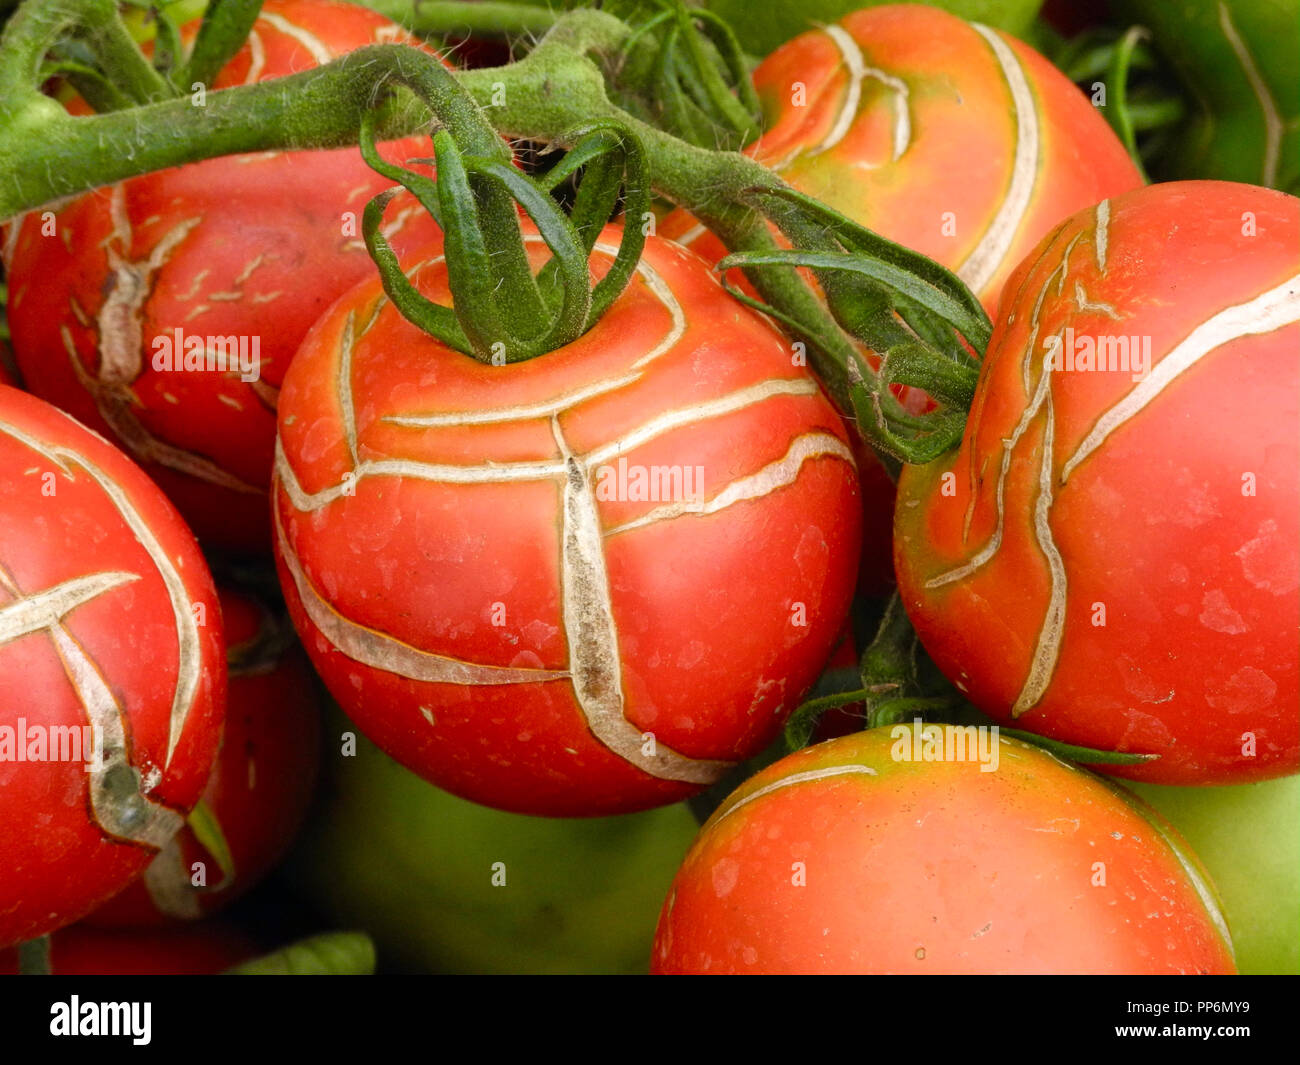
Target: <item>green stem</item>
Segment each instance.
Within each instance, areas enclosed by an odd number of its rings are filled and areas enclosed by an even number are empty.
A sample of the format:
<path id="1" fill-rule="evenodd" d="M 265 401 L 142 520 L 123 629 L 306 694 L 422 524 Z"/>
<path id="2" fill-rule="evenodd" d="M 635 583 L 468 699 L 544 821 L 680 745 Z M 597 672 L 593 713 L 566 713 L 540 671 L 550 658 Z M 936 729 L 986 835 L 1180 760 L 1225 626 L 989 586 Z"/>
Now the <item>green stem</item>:
<path id="1" fill-rule="evenodd" d="M 399 85 L 428 88 L 447 73 L 426 54 L 404 46 L 376 44 L 300 74 L 207 94 L 204 107 L 193 107 L 188 98 L 156 102 L 126 111 L 75 119 L 35 89 L 42 59 L 58 37 L 91 11 L 106 17 L 112 0 L 52 0 L 46 5 L 25 5 L 7 27 L 0 53 L 0 220 L 60 198 L 136 175 L 221 155 L 281 149 L 324 148 L 356 144 L 362 119 L 380 90 Z M 455 77 L 474 99 L 450 95 L 439 103 L 440 116 L 468 152 L 487 157 L 503 149 L 494 133 L 490 145 L 477 108 L 483 108 L 497 132 L 567 146 L 566 133 L 594 122 L 613 121 L 627 128 L 645 148 L 652 189 L 692 211 L 733 250 L 775 250 L 765 218 L 744 199 L 751 189 L 782 189 L 780 178 L 746 156 L 694 147 L 625 112 L 609 100 L 598 60 L 616 55 L 631 32 L 624 22 L 600 11 L 582 10 L 565 15 L 526 58 L 506 67 L 460 72 Z M 864 378 L 854 346 L 792 267 L 775 267 L 750 275 L 759 293 L 815 339 L 809 350 L 814 368 L 845 411 L 851 410 L 850 388 Z M 428 110 L 408 98 L 391 104 L 377 135 L 394 137 L 428 125 Z"/>
<path id="2" fill-rule="evenodd" d="M 167 78 L 146 59 L 119 14 L 117 6 L 112 0 L 53 0 L 52 7 L 70 6 L 78 11 L 76 36 L 85 42 L 98 61 L 100 68 L 112 77 L 114 84 L 137 104 L 174 97 L 175 91 Z M 33 6 L 30 2 L 21 9 L 19 14 Z"/>
<path id="3" fill-rule="evenodd" d="M 264 0 L 212 0 L 205 14 L 189 58 L 172 79 L 182 92 L 189 91 L 195 83 L 210 86 L 219 72 L 243 45 L 260 12 Z"/>
<path id="4" fill-rule="evenodd" d="M 363 5 L 384 15 L 415 33 L 431 36 L 508 36 L 532 34 L 541 35 L 553 26 L 561 14 L 544 7 L 502 2 L 452 2 L 417 0 L 359 0 Z"/>

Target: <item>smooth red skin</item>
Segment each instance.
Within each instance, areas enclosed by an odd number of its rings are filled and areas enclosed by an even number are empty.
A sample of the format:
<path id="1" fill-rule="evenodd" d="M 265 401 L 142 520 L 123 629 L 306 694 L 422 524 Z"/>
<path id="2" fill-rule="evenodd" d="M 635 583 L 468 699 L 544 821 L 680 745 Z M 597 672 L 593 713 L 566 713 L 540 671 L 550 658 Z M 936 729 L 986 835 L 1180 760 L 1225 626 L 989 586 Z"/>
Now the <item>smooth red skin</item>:
<path id="1" fill-rule="evenodd" d="M 215 975 L 258 955 L 258 945 L 238 927 L 215 922 L 201 924 L 161 930 L 112 931 L 79 925 L 60 930 L 51 937 L 51 970 L 54 975 Z M 17 975 L 19 966 L 16 949 L 0 951 L 0 975 Z"/>
<path id="2" fill-rule="evenodd" d="M 306 331 L 337 296 L 375 272 L 361 237 L 361 214 L 368 200 L 392 184 L 367 166 L 356 148 L 266 153 L 217 158 L 124 181 L 126 213 L 133 223 L 131 259 L 143 262 L 168 233 L 188 219 L 201 218 L 154 276 L 143 310 L 142 371 L 131 389 L 140 421 L 157 439 L 210 459 L 258 492 L 237 491 L 135 456 L 170 497 L 205 544 L 238 551 L 265 552 L 269 547 L 268 491 L 275 433 L 275 412 L 243 380 L 217 372 L 171 372 L 152 369 L 153 339 L 181 327 L 186 335 L 259 336 L 263 382 L 277 388 Z M 9 314 L 15 351 L 29 390 L 56 404 L 107 436 L 114 435 L 73 367 L 61 333 L 66 327 L 85 370 L 93 376 L 100 361 L 95 315 L 114 286 L 105 242 L 113 230 L 110 189 L 98 189 L 54 212 L 58 237 L 42 236 L 42 211 L 26 216 L 9 262 Z M 262 10 L 310 30 L 336 56 L 369 44 L 406 39 L 399 27 L 366 8 L 322 0 L 268 0 Z M 262 21 L 255 24 L 267 57 L 258 81 L 283 76 L 317 65 L 302 44 Z M 427 242 L 439 233 L 431 218 L 417 207 L 392 239 L 396 249 Z M 431 141 L 422 135 L 383 145 L 383 155 L 395 162 L 432 156 Z M 251 52 L 246 44 L 217 77 L 215 89 L 244 83 Z M 259 255 L 264 259 L 241 286 L 235 282 Z M 389 207 L 389 224 L 413 200 Z M 74 298 L 89 322 L 83 325 L 71 308 Z M 345 234 L 343 216 L 355 215 L 353 229 Z"/>
<path id="3" fill-rule="evenodd" d="M 235 866 L 235 877 L 227 887 L 215 890 L 222 877 L 217 859 L 203 847 L 188 826 L 181 830 L 182 866 L 188 872 L 197 861 L 205 865 L 208 889 L 194 892 L 204 918 L 223 910 L 258 884 L 287 851 L 307 815 L 319 773 L 321 728 L 314 676 L 305 655 L 296 644 L 288 648 L 268 672 L 241 673 L 232 668 L 228 681 L 227 714 L 221 749 L 202 799 L 220 824 Z M 184 925 L 187 921 L 160 911 L 141 878 L 87 919 L 100 927 Z M 243 594 L 223 587 L 219 591 L 228 648 L 234 648 L 256 638 L 265 609 Z"/>
<path id="4" fill-rule="evenodd" d="M 216 755 L 226 695 L 224 649 L 220 610 L 209 572 L 195 541 L 172 506 L 140 469 L 116 449 L 47 403 L 13 389 L 0 387 L 0 422 L 48 444 L 72 449 L 105 472 L 123 489 L 179 571 L 190 602 L 203 608 L 200 641 L 201 672 L 190 714 L 169 766 L 165 767 L 170 709 L 177 672 L 175 619 L 162 579 L 135 535 L 93 480 L 76 466 L 72 478 L 8 434 L 0 433 L 0 563 L 16 585 L 29 594 L 87 574 L 121 569 L 141 576 L 77 607 L 63 619 L 66 631 L 87 651 L 125 709 L 132 762 L 145 775 L 155 766 L 163 772 L 150 796 L 183 814 L 199 799 Z M 79 919 L 128 884 L 151 861 L 153 850 L 107 837 L 90 816 L 86 773 L 81 763 L 0 761 L 0 944 L 6 945 L 38 936 Z M 40 631 L 0 645 L 0 714 L 10 726 L 22 715 L 30 726 L 69 726 L 89 723 L 49 635 Z M 57 473 L 55 496 L 42 496 L 42 473 Z M 0 606 L 12 599 L 0 590 Z"/>
<path id="5" fill-rule="evenodd" d="M 853 468 L 840 458 L 810 459 L 793 485 L 704 517 L 688 515 L 606 539 L 606 561 L 620 643 L 627 719 L 687 757 L 739 760 L 765 747 L 821 668 L 844 621 L 854 582 L 862 507 Z M 354 493 L 313 514 L 299 515 L 277 490 L 278 515 L 308 577 L 343 617 L 429 650 L 475 663 L 565 669 L 568 654 L 560 604 L 560 493 L 556 483 L 455 486 L 391 479 L 361 479 Z M 646 808 L 679 800 L 699 787 L 652 777 L 607 750 L 589 731 L 569 682 L 464 687 L 416 682 L 361 665 L 329 645 L 307 619 L 277 551 L 286 598 L 309 655 L 335 697 L 369 737 L 405 765 L 449 791 L 501 809 L 561 816 L 598 815 Z M 389 306 L 354 347 L 352 376 L 359 452 L 363 458 L 399 457 L 464 464 L 557 457 L 548 420 L 419 431 L 380 421 L 391 413 L 472 410 L 535 401 L 622 373 L 669 332 L 671 316 L 638 276 L 599 324 L 571 346 L 508 368 L 486 366 L 422 336 Z M 771 378 L 806 379 L 784 339 L 766 320 L 727 297 L 696 255 L 651 237 L 643 258 L 664 277 L 689 319 L 686 335 L 635 384 L 561 415 L 562 430 L 575 453 L 583 453 L 666 411 Z M 704 495 L 783 456 L 796 434 L 816 430 L 846 438 L 840 419 L 822 393 L 782 397 L 678 429 L 624 453 L 630 464 L 704 466 Z M 340 332 L 349 313 L 364 322 L 382 290 L 368 282 L 337 303 L 307 338 L 285 383 L 280 406 L 281 443 L 306 492 L 338 484 L 351 465 L 340 426 L 335 388 Z M 599 502 L 605 529 L 651 510 L 654 502 Z M 443 267 L 421 270 L 421 289 L 446 302 Z M 790 625 L 795 602 L 807 603 L 807 627 Z M 506 624 L 490 624 L 495 602 L 506 604 Z"/>
<path id="6" fill-rule="evenodd" d="M 1066 568 L 1068 595 L 1060 657 L 1042 702 L 1016 719 L 1015 726 L 1088 747 L 1161 754 L 1141 767 L 1097 767 L 1120 777 L 1175 784 L 1242 783 L 1300 771 L 1300 727 L 1296 632 L 1300 625 L 1300 491 L 1296 482 L 1300 325 L 1232 341 L 1198 361 L 1057 487 L 1050 525 Z M 996 523 L 994 495 L 1002 447 L 1027 404 L 1019 364 L 1038 292 L 1075 234 L 1084 234 L 1070 257 L 1072 279 L 1082 280 L 1089 300 L 1113 304 L 1123 321 L 1077 312 L 1070 283 L 1051 286 L 1042 308 L 1042 337 L 1071 324 L 1076 331 L 1151 336 L 1154 365 L 1172 345 L 1221 308 L 1247 301 L 1297 273 L 1300 201 L 1277 192 L 1231 183 L 1189 182 L 1155 185 L 1112 201 L 1107 274 L 1099 276 L 1092 243 L 1093 211 L 1070 218 L 1018 270 L 992 340 L 962 447 L 924 467 L 907 467 L 900 479 L 894 554 L 902 600 L 929 654 L 981 709 L 1006 723 L 1026 676 L 1049 595 L 1048 567 L 1033 535 L 1033 512 L 1043 436 L 1041 417 L 1026 433 L 1007 482 L 1004 544 L 991 561 L 966 580 L 927 590 L 925 581 L 962 563 L 987 541 Z M 1104 410 L 1134 387 L 1127 373 L 1054 374 L 1055 467 L 1058 471 Z M 961 539 L 973 472 L 983 477 L 967 542 Z M 1241 236 L 1243 211 L 1257 215 L 1258 236 Z M 1244 471 L 1257 474 L 1257 496 L 1242 497 Z M 1257 735 L 1256 756 L 1241 755 L 1244 731 Z M 1093 603 L 1106 604 L 1106 627 L 1092 626 Z M 943 473 L 955 471 L 955 495 L 941 495 Z"/>
<path id="7" fill-rule="evenodd" d="M 772 974 L 1234 973 L 1231 946 L 1220 936 L 1184 865 L 1158 828 L 1105 783 L 1019 741 L 1002 739 L 998 770 L 982 773 L 977 761 L 902 762 L 891 759 L 891 729 L 876 729 L 803 749 L 751 777 L 710 819 L 684 860 L 661 914 L 651 957 L 653 973 Z M 727 812 L 737 801 L 796 773 L 854 764 L 876 771 L 796 782 Z M 1105 864 L 1105 886 L 1092 886 L 1097 861 Z M 803 863 L 804 886 L 795 886 L 796 863 Z"/>

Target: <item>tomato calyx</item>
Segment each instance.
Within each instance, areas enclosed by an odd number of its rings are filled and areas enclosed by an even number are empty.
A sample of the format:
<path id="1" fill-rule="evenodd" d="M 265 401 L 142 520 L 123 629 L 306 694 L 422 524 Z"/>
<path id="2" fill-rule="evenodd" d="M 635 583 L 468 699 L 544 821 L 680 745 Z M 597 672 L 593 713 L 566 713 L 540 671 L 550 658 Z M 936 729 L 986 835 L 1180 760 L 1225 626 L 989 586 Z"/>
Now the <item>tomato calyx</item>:
<path id="1" fill-rule="evenodd" d="M 452 307 L 433 302 L 418 291 L 381 231 L 384 211 L 396 190 L 383 193 L 368 204 L 363 217 L 363 235 L 387 294 L 404 318 L 448 346 L 494 366 L 523 361 L 571 344 L 595 324 L 630 281 L 645 245 L 646 230 L 641 223 L 650 217 L 650 187 L 645 152 L 635 135 L 618 121 L 602 120 L 577 129 L 562 138 L 574 147 L 546 174 L 530 178 L 515 167 L 509 151 L 468 95 L 444 69 L 411 86 L 446 123 L 434 136 L 436 179 L 382 160 L 375 145 L 377 112 L 363 115 L 360 142 L 367 164 L 408 189 L 441 227 Z M 621 205 L 629 218 L 610 268 L 593 285 L 589 260 L 602 229 Z M 551 193 L 580 172 L 573 207 L 567 215 Z M 525 243 L 539 238 L 552 255 L 534 275 Z M 521 209 L 531 221 L 537 236 L 525 235 L 519 217 Z"/>
<path id="2" fill-rule="evenodd" d="M 708 8 L 689 8 L 680 0 L 655 0 L 661 10 L 633 27 L 619 51 L 612 74 L 617 97 L 626 108 L 647 118 L 686 142 L 707 149 L 740 150 L 758 137 L 762 125 L 761 106 L 741 48 L 729 23 Z"/>
<path id="3" fill-rule="evenodd" d="M 954 273 L 916 252 L 887 240 L 818 201 L 787 187 L 751 189 L 751 201 L 784 235 L 793 248 L 732 253 L 716 264 L 731 295 L 777 318 L 823 353 L 837 349 L 834 340 L 738 290 L 726 277 L 733 266 L 760 272 L 765 268 L 803 267 L 813 271 L 839 329 L 867 350 L 845 369 L 849 402 L 864 436 L 883 456 L 906 463 L 926 463 L 959 443 L 977 382 L 979 363 L 991 337 L 992 325 L 979 300 Z M 903 388 L 922 389 L 937 406 L 919 415 L 907 409 L 896 394 Z"/>

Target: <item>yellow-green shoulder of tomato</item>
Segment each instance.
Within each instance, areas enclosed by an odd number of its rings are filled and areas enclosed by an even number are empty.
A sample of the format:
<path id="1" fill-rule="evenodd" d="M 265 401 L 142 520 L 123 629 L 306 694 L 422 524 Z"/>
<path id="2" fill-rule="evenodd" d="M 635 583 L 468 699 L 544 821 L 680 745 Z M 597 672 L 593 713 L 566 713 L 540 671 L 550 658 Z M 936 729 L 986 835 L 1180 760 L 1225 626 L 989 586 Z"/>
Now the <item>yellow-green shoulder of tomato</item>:
<path id="1" fill-rule="evenodd" d="M 403 769 L 358 734 L 356 756 L 340 756 L 337 736 L 355 728 L 339 720 L 330 732 L 335 746 L 327 754 L 327 780 L 321 806 L 290 862 L 290 876 L 302 892 L 337 926 L 364 930 L 376 940 L 381 968 L 444 973 L 645 973 L 657 917 L 673 877 L 698 828 L 685 804 L 623 817 L 573 820 L 538 818 L 500 812 L 456 798 Z"/>
<path id="2" fill-rule="evenodd" d="M 1173 824 L 1204 864 L 1217 887 L 1233 940 L 1239 970 L 1243 975 L 1300 974 L 1300 775 L 1259 783 L 1221 787 L 1189 788 L 1123 782 Z"/>

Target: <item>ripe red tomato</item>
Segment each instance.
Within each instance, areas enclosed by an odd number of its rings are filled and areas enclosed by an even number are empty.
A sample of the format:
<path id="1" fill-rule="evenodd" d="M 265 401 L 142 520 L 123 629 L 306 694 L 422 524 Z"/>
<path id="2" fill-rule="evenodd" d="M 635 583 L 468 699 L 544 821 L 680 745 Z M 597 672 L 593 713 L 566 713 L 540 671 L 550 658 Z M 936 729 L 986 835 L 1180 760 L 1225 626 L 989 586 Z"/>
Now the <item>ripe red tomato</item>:
<path id="1" fill-rule="evenodd" d="M 203 918 L 224 908 L 258 883 L 286 851 L 302 823 L 311 800 L 319 768 L 320 722 L 313 675 L 302 649 L 286 640 L 281 623 L 251 597 L 223 588 L 219 590 L 227 643 L 228 693 L 226 721 L 220 752 L 202 799 L 229 850 L 224 869 L 221 855 L 208 849 L 188 824 L 172 839 L 138 880 L 88 918 L 99 926 L 145 925 Z"/>
<path id="2" fill-rule="evenodd" d="M 56 931 L 50 939 L 50 971 L 55 975 L 215 975 L 258 955 L 257 944 L 238 927 L 217 922 L 205 922 L 197 925 L 166 929 L 121 931 L 99 929 L 80 924 Z M 0 974 L 11 975 L 19 971 L 17 949 L 0 951 Z"/>
<path id="3" fill-rule="evenodd" d="M 772 739 L 826 659 L 846 617 L 859 547 L 860 496 L 843 425 L 818 386 L 768 320 L 728 298 L 698 257 L 652 237 L 632 283 L 598 324 L 575 343 L 530 361 L 492 367 L 455 352 L 416 331 L 384 298 L 376 279 L 334 304 L 298 352 L 282 391 L 276 481 L 277 561 L 294 622 L 329 689 L 365 733 L 401 763 L 463 798 L 518 812 L 571 816 L 629 811 L 673 802 L 699 790 Z M 448 302 L 445 268 L 437 259 L 419 268 L 420 283 L 433 299 Z"/>
<path id="4" fill-rule="evenodd" d="M 863 732 L 803 749 L 756 774 L 723 803 L 706 824 L 681 867 L 661 913 L 652 955 L 655 973 L 864 973 L 868 974 L 1145 973 L 1234 973 L 1231 942 L 1207 879 L 1175 834 L 1106 783 L 1020 741 L 984 734 L 988 760 L 944 758 L 946 738 L 938 740 L 940 760 L 925 761 L 911 725 Z"/>
<path id="5" fill-rule="evenodd" d="M 1229 183 L 1189 182 L 1151 186 L 1105 202 L 1062 223 L 1017 270 L 992 339 L 962 445 L 929 465 L 905 468 L 899 483 L 895 552 L 900 592 L 921 639 L 936 663 L 982 710 L 1005 722 L 1088 747 L 1158 754 L 1157 761 L 1105 771 L 1158 783 L 1241 783 L 1300 771 L 1300 735 L 1297 628 L 1300 623 L 1300 485 L 1296 478 L 1296 427 L 1300 420 L 1300 200 L 1267 189 Z"/>
<path id="6" fill-rule="evenodd" d="M 278 390 L 289 361 L 311 324 L 338 295 L 373 272 L 358 221 L 367 201 L 390 184 L 352 149 L 259 153 L 219 158 L 138 177 L 79 197 L 57 210 L 33 212 L 12 227 L 7 248 L 13 345 L 28 388 L 123 445 L 163 488 L 202 540 L 223 548 L 262 552 L 269 548 L 268 498 Z M 366 8 L 321 0 L 267 0 L 246 44 L 217 77 L 214 89 L 265 80 L 303 70 L 367 44 L 406 39 L 401 28 Z M 437 232 L 427 214 L 411 203 L 390 210 L 387 229 L 399 248 L 409 235 L 424 243 Z M 428 137 L 410 137 L 383 148 L 394 161 L 432 155 Z"/>
<path id="7" fill-rule="evenodd" d="M 1032 48 L 1006 34 L 923 5 L 893 5 L 857 11 L 835 24 L 794 38 L 769 55 L 753 72 L 766 117 L 766 133 L 747 150 L 798 190 L 815 197 L 885 237 L 921 252 L 955 271 L 993 312 L 1009 272 L 1062 217 L 1140 185 L 1141 177 L 1116 136 L 1078 88 Z M 725 252 L 720 242 L 681 211 L 662 224 L 660 234 L 681 240 L 713 262 Z"/>
<path id="8" fill-rule="evenodd" d="M 162 494 L 123 454 L 55 408 L 16 390 L 0 386 L 0 855 L 0 946 L 20 942 L 73 922 L 123 888 L 171 838 L 201 795 L 216 753 L 225 699 L 225 664 L 220 610 L 210 576 L 191 534 Z"/>

